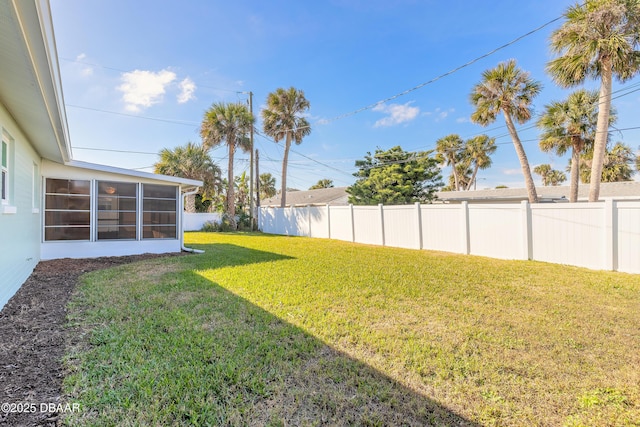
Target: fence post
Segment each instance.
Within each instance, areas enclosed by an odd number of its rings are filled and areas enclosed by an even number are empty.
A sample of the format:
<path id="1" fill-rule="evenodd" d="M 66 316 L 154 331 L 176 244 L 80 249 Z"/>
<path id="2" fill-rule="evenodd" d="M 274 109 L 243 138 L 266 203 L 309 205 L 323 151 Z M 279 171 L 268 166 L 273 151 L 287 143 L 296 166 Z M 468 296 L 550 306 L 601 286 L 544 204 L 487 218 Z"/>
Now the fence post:
<path id="1" fill-rule="evenodd" d="M 355 231 L 354 212 L 354 208 L 353 204 L 349 204 L 350 208 L 351 220 L 351 226 L 352 242 L 355 242 Z"/>
<path id="2" fill-rule="evenodd" d="M 605 258 L 603 268 L 609 270 L 617 270 L 618 266 L 618 240 L 617 207 L 617 203 L 612 199 L 605 199 L 604 208 L 604 224 L 603 228 L 604 236 L 604 254 Z"/>
<path id="3" fill-rule="evenodd" d="M 312 233 L 311 214 L 311 205 L 308 204 L 307 207 L 307 212 L 308 230 L 308 237 L 312 237 Z"/>
<path id="4" fill-rule="evenodd" d="M 415 204 L 417 216 L 416 215 L 417 221 L 417 228 L 418 232 L 417 245 L 417 249 L 422 249 L 422 230 L 421 211 L 421 207 L 420 202 L 415 202 Z"/>
<path id="5" fill-rule="evenodd" d="M 330 206 L 327 202 L 326 206 L 327 216 L 327 229 L 328 238 L 331 239 L 331 221 Z"/>
<path id="6" fill-rule="evenodd" d="M 522 222 L 522 230 L 521 230 L 523 238 L 522 244 L 523 256 L 523 260 L 531 260 L 533 256 L 532 255 L 532 222 L 531 207 L 528 201 L 526 200 L 521 202 Z"/>
<path id="7" fill-rule="evenodd" d="M 384 211 L 383 204 L 378 204 L 380 216 L 381 236 L 381 246 L 385 246 L 385 234 L 384 215 Z"/>
<path id="8" fill-rule="evenodd" d="M 467 201 L 461 201 L 462 226 L 462 253 L 467 255 L 470 254 L 470 238 L 469 215 L 469 209 Z"/>

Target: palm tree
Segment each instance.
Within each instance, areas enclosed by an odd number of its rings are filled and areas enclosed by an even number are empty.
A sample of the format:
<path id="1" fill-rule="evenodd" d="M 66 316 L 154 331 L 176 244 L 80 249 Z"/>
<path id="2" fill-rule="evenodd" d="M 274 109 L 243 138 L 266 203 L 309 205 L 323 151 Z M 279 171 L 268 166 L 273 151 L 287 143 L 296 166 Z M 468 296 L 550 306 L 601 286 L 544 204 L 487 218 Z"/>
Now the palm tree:
<path id="1" fill-rule="evenodd" d="M 632 166 L 635 160 L 635 155 L 630 147 L 618 141 L 610 150 L 606 150 L 601 173 L 601 182 L 614 182 L 631 181 L 634 172 Z M 591 181 L 593 150 L 589 150 L 581 157 L 580 170 L 580 177 L 583 183 Z"/>
<path id="2" fill-rule="evenodd" d="M 451 134 L 436 140 L 436 159 L 441 164 L 445 166 L 451 166 L 454 180 L 454 191 L 458 191 L 461 189 L 460 180 L 461 182 L 460 169 L 456 166 L 462 159 L 461 157 L 464 150 L 464 142 L 460 136 L 456 134 Z M 466 169 L 467 167 L 461 168 Z"/>
<path id="3" fill-rule="evenodd" d="M 552 151 L 561 156 L 571 149 L 570 176 L 570 202 L 576 202 L 578 197 L 579 173 L 580 155 L 586 148 L 592 148 L 596 130 L 598 103 L 598 92 L 581 89 L 573 93 L 564 101 L 557 101 L 545 106 L 545 111 L 536 124 L 543 131 L 539 145 L 541 149 L 546 152 Z M 615 119 L 615 112 L 611 112 L 609 118 L 611 124 Z"/>
<path id="4" fill-rule="evenodd" d="M 277 192 L 275 185 L 277 180 L 269 173 L 264 173 L 259 175 L 259 196 L 261 200 L 269 198 L 275 196 Z"/>
<path id="5" fill-rule="evenodd" d="M 540 83 L 531 79 L 528 73 L 518 68 L 515 60 L 500 63 L 497 67 L 485 71 L 482 75 L 482 81 L 475 86 L 471 94 L 471 102 L 476 108 L 471 117 L 472 122 L 485 126 L 495 121 L 499 113 L 503 113 L 505 121 L 519 159 L 523 173 L 530 203 L 537 203 L 536 191 L 527 157 L 514 125 L 514 119 L 520 124 L 527 122 L 532 116 L 531 105 L 534 97 L 540 93 L 542 87 Z"/>
<path id="6" fill-rule="evenodd" d="M 291 87 L 288 89 L 279 88 L 268 95 L 266 103 L 266 108 L 262 110 L 263 125 L 263 129 L 266 134 L 274 139 L 276 143 L 284 139 L 285 143 L 282 171 L 281 194 L 281 207 L 286 206 L 286 194 L 287 188 L 286 183 L 287 173 L 288 155 L 292 141 L 299 145 L 304 137 L 310 134 L 311 130 L 309 123 L 302 115 L 309 109 L 310 105 L 309 101 L 305 97 L 303 91 Z"/>
<path id="7" fill-rule="evenodd" d="M 255 119 L 245 104 L 241 103 L 214 103 L 210 109 L 206 111 L 201 125 L 200 132 L 203 142 L 204 147 L 208 149 L 223 143 L 228 146 L 228 171 L 227 184 L 226 212 L 233 227 L 235 224 L 235 206 L 233 164 L 234 162 L 234 154 L 237 148 L 247 152 L 250 148 L 250 141 L 247 136 L 252 128 Z"/>
<path id="8" fill-rule="evenodd" d="M 221 182 L 220 177 L 221 172 L 219 167 L 213 162 L 206 149 L 203 146 L 190 142 L 183 147 L 177 147 L 172 150 L 165 148 L 159 152 L 160 160 L 154 164 L 154 169 L 155 173 L 203 181 L 203 187 L 201 195 L 204 197 L 210 197 L 220 191 Z M 187 197 L 186 212 L 196 212 L 196 196 L 192 195 Z"/>
<path id="9" fill-rule="evenodd" d="M 467 192 L 475 182 L 478 170 L 480 169 L 484 170 L 490 167 L 492 163 L 490 156 L 496 151 L 497 147 L 495 144 L 495 138 L 491 138 L 486 135 L 480 135 L 471 139 L 466 142 L 465 152 L 467 157 L 473 165 L 473 172 L 471 178 L 466 186 Z"/>
<path id="10" fill-rule="evenodd" d="M 551 170 L 547 176 L 548 184 L 549 185 L 553 186 L 557 186 L 566 181 L 566 176 L 564 172 L 557 170 Z"/>
<path id="11" fill-rule="evenodd" d="M 600 186 L 607 142 L 611 102 L 612 80 L 614 76 L 621 82 L 628 80 L 640 71 L 640 3 L 636 0 L 587 0 L 583 3 L 579 3 L 569 7 L 564 14 L 566 21 L 559 29 L 553 32 L 550 40 L 551 48 L 559 57 L 547 63 L 547 70 L 558 84 L 564 87 L 569 87 L 583 84 L 587 77 L 601 80 L 599 96 L 599 105 L 593 157 L 589 195 L 589 201 L 594 202 L 599 199 Z"/>
<path id="12" fill-rule="evenodd" d="M 534 167 L 533 172 L 541 176 L 542 180 L 542 185 L 545 186 L 549 185 L 549 175 L 552 170 L 551 165 L 547 164 L 541 164 L 539 165 Z"/>
<path id="13" fill-rule="evenodd" d="M 320 189 L 333 188 L 334 186 L 333 181 L 330 179 L 321 179 L 315 184 L 309 188 L 309 190 Z"/>

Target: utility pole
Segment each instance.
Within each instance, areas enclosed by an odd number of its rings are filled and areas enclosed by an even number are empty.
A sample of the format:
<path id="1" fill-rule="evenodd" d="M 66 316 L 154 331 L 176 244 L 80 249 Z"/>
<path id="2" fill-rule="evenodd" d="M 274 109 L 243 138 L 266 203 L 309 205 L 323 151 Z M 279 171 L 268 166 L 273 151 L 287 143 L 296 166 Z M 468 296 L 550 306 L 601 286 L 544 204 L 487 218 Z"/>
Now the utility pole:
<path id="1" fill-rule="evenodd" d="M 249 191 L 250 203 L 250 217 L 251 231 L 254 227 L 254 191 L 253 189 L 254 179 L 254 128 L 253 123 L 250 132 L 250 187 Z M 249 93 L 249 104 L 250 112 L 253 118 L 253 93 L 251 90 Z"/>

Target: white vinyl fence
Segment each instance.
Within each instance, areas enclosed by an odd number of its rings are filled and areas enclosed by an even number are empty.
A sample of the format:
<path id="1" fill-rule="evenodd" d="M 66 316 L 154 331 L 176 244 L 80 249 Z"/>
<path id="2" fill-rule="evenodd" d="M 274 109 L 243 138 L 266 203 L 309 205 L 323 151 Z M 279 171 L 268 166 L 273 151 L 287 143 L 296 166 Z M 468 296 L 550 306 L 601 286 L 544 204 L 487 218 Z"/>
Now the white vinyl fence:
<path id="1" fill-rule="evenodd" d="M 201 230 L 204 224 L 209 221 L 214 222 L 220 222 L 222 216 L 218 213 L 191 213 L 185 212 L 183 217 L 184 219 L 184 231 L 197 231 Z"/>
<path id="2" fill-rule="evenodd" d="M 535 260 L 598 269 L 640 273 L 640 202 L 607 200 L 598 203 L 531 204 L 524 202 L 517 204 L 459 204 L 388 206 L 316 206 L 281 208 L 261 207 L 258 212 L 258 227 L 265 233 L 326 238 L 369 244 L 416 249 L 426 249 L 507 259 Z"/>

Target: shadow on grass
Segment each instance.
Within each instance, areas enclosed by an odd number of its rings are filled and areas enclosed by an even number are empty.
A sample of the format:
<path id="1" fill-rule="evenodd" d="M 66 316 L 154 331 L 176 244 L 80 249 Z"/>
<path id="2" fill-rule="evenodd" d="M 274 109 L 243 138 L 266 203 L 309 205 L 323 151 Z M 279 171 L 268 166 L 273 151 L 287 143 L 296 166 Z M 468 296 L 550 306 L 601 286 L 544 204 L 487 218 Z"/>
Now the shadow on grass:
<path id="1" fill-rule="evenodd" d="M 197 273 L 197 269 L 211 269 L 285 260 L 291 257 L 227 244 L 200 245 L 207 250 L 206 255 L 180 259 L 187 269 L 162 277 L 162 282 L 130 287 L 127 302 L 115 307 L 108 300 L 103 303 L 112 310 L 100 308 L 102 318 L 89 320 L 102 326 L 88 334 L 91 346 L 88 353 L 80 357 L 82 372 L 69 381 L 75 399 L 91 410 L 91 414 L 74 419 L 82 425 L 127 423 L 131 425 L 395 425 L 477 425 L 427 397 L 408 388 L 381 372 L 335 349 L 313 336 Z M 104 285 L 118 287 L 118 278 L 111 277 Z M 144 282 L 144 270 L 140 270 L 140 281 Z M 260 277 L 255 277 L 255 285 L 260 287 Z"/>

